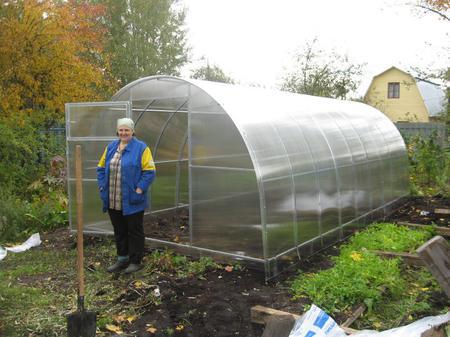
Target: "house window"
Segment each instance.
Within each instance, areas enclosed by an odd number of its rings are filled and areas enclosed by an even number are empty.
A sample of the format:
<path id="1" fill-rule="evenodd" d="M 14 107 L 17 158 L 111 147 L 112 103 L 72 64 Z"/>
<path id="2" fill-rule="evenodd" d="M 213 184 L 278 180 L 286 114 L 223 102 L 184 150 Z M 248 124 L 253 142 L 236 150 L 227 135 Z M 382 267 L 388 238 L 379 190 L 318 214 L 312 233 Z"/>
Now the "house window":
<path id="1" fill-rule="evenodd" d="M 400 90 L 400 83 L 398 82 L 391 82 L 389 83 L 388 84 L 388 98 L 399 98 Z"/>

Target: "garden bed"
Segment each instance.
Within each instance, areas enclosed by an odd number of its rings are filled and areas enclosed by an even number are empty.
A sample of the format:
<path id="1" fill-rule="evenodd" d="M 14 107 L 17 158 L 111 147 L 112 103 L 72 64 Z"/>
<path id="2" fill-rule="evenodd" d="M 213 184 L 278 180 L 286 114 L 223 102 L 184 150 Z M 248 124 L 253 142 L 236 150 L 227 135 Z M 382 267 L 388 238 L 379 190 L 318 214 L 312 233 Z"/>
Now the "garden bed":
<path id="1" fill-rule="evenodd" d="M 307 297 L 298 296 L 294 301 L 290 285 L 297 272 L 284 273 L 282 277 L 268 284 L 264 283 L 264 274 L 238 265 L 215 265 L 210 259 L 197 262 L 165 252 L 148 252 L 143 270 L 131 276 L 106 274 L 103 269 L 112 261 L 114 253 L 113 243 L 109 238 L 87 237 L 85 259 L 88 309 L 98 311 L 98 336 L 116 336 L 121 330 L 127 336 L 147 337 L 166 336 L 192 337 L 229 336 L 260 337 L 264 327 L 251 323 L 250 310 L 253 305 L 261 305 L 301 315 L 312 301 Z M 76 308 L 76 289 L 74 260 L 75 254 L 74 237 L 65 229 L 43 235 L 43 246 L 25 253 L 8 256 L 2 267 L 6 272 L 0 282 L 2 292 L 0 313 L 5 319 L 0 325 L 0 335 L 23 336 L 24 331 L 33 335 L 64 336 L 65 315 Z M 431 306 L 411 312 L 395 312 L 395 302 L 392 309 L 397 325 L 403 325 L 427 315 L 435 315 L 449 308 L 450 302 L 438 288 L 430 285 L 422 288 L 417 305 L 421 305 L 420 296 L 425 297 Z M 424 205 L 443 208 L 448 207 L 450 200 L 441 198 L 426 199 L 414 198 L 403 208 L 398 210 L 389 220 L 416 222 L 416 210 L 424 211 Z M 35 289 L 40 296 L 52 296 L 52 299 L 32 307 L 34 302 L 28 298 L 24 305 L 29 305 L 31 310 L 22 310 L 7 302 L 11 285 Z M 333 264 L 331 257 L 339 254 L 339 248 L 334 246 L 300 263 L 298 267 L 304 274 L 330 268 Z M 330 314 L 340 323 L 344 322 L 351 314 L 356 305 L 341 312 Z M 366 320 L 363 327 L 384 329 L 383 323 L 377 320 L 370 322 Z M 29 263 L 33 273 L 19 272 L 25 263 Z M 50 266 L 38 267 L 38 263 L 45 263 L 47 258 Z M 12 303 L 18 302 L 21 296 L 16 296 Z M 39 261 L 32 262 L 37 253 Z M 166 226 L 163 220 L 157 226 Z M 391 296 L 387 292 L 386 303 Z M 410 275 L 417 271 L 414 266 Z M 353 328 L 362 328 L 357 323 Z M 34 313 L 34 320 L 28 316 Z M 424 269 L 418 274 L 427 273 Z M 61 260 L 54 262 L 59 256 Z M 17 334 L 9 333 L 17 330 Z"/>

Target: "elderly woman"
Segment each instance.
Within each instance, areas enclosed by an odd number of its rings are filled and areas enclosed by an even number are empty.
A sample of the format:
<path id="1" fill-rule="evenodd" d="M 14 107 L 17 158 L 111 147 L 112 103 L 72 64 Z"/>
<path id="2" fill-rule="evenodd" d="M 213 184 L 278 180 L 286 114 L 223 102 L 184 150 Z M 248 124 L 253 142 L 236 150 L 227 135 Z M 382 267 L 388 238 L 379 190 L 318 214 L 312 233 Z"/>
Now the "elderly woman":
<path id="1" fill-rule="evenodd" d="M 147 191 L 155 177 L 155 167 L 150 149 L 145 143 L 134 137 L 134 122 L 128 118 L 122 118 L 117 121 L 117 139 L 108 144 L 101 157 L 97 167 L 97 179 L 104 212 L 108 212 L 113 227 L 117 253 L 117 261 L 106 269 L 110 272 L 118 272 L 124 269 L 127 274 L 140 270 L 144 251 L 144 244 L 145 240 L 143 228 L 143 219 L 144 211 L 148 206 Z"/>

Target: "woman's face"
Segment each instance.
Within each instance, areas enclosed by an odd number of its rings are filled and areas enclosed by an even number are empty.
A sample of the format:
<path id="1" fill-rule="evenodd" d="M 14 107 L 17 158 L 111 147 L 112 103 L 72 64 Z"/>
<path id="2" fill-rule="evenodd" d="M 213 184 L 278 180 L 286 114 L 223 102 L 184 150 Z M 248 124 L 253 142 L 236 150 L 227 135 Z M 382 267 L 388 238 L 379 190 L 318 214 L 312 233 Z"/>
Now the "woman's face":
<path id="1" fill-rule="evenodd" d="M 133 130 L 130 128 L 126 126 L 119 126 L 117 130 L 120 141 L 124 143 L 128 143 L 132 138 L 133 134 Z"/>

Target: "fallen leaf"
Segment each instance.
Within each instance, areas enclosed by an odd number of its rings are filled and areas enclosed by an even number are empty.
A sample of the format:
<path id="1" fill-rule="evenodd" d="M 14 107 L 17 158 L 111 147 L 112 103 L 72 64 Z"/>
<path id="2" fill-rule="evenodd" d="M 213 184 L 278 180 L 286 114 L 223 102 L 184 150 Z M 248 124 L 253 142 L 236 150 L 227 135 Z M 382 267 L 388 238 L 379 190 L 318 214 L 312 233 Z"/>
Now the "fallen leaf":
<path id="1" fill-rule="evenodd" d="M 117 316 L 113 316 L 113 320 L 117 323 L 121 323 L 125 321 L 126 319 L 124 315 L 115 315 Z"/>
<path id="2" fill-rule="evenodd" d="M 378 329 L 382 327 L 382 324 L 379 322 L 374 322 L 373 325 L 376 329 Z"/>
<path id="3" fill-rule="evenodd" d="M 224 269 L 226 270 L 224 271 L 231 272 L 233 271 L 233 267 L 228 265 L 228 267 L 227 265 Z"/>
<path id="4" fill-rule="evenodd" d="M 117 326 L 112 324 L 106 324 L 105 328 L 109 331 L 113 332 L 117 334 L 123 334 L 123 332 L 120 327 Z"/>
<path id="5" fill-rule="evenodd" d="M 137 319 L 137 316 L 135 315 L 133 315 L 128 317 L 127 316 L 126 321 L 128 321 L 128 323 L 131 323 Z"/>
<path id="6" fill-rule="evenodd" d="M 157 329 L 153 327 L 150 327 L 146 329 L 146 331 L 152 334 L 156 333 Z"/>
<path id="7" fill-rule="evenodd" d="M 177 331 L 182 331 L 184 328 L 184 326 L 180 324 L 181 325 L 177 325 L 176 328 Z"/>

